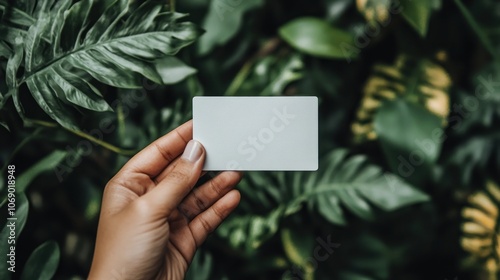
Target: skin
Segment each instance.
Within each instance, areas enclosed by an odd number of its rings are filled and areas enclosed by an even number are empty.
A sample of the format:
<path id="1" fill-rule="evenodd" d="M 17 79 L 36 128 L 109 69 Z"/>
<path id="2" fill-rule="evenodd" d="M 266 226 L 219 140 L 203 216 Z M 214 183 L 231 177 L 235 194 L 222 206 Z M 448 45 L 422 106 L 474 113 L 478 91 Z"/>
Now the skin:
<path id="1" fill-rule="evenodd" d="M 131 159 L 107 184 L 104 192 L 95 248 L 89 279 L 183 279 L 186 271 L 197 249 L 205 240 L 237 206 L 240 200 L 239 192 L 233 189 L 243 175 L 238 172 L 222 172 L 194 190 L 193 187 L 202 174 L 205 152 L 201 144 L 188 143 L 192 138 L 192 121 L 189 121 L 148 146 Z M 200 146 L 199 153 L 188 151 L 181 156 L 186 146 Z M 200 155 L 198 159 L 192 159 L 196 154 Z"/>

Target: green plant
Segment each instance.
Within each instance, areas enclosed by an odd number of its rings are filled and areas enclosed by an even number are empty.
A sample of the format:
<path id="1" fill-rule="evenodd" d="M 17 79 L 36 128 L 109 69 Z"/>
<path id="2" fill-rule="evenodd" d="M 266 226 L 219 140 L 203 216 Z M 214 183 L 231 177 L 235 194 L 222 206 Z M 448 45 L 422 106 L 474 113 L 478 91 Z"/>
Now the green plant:
<path id="1" fill-rule="evenodd" d="M 235 214 L 217 230 L 194 259 L 186 279 L 428 279 L 498 277 L 498 260 L 495 256 L 498 217 L 477 215 L 499 211 L 491 185 L 499 182 L 500 155 L 499 30 L 498 0 L 459 1 L 359 0 L 289 1 L 240 0 L 180 1 L 90 0 L 0 1 L 0 215 L 7 213 L 9 165 L 15 165 L 17 222 L 16 263 L 19 270 L 15 276 L 8 272 L 4 250 L 9 231 L 3 218 L 0 236 L 0 278 L 83 279 L 88 275 L 102 190 L 106 183 L 132 154 L 191 117 L 191 97 L 198 95 L 315 95 L 320 100 L 320 168 L 318 172 L 248 172 L 238 187 L 243 199 Z M 327 255 L 315 256 L 315 249 L 330 243 Z M 477 229 L 486 220 L 488 236 L 477 236 Z M 487 240 L 485 247 L 469 243 L 470 239 Z M 459 215 L 468 209 L 477 209 L 474 215 Z"/>

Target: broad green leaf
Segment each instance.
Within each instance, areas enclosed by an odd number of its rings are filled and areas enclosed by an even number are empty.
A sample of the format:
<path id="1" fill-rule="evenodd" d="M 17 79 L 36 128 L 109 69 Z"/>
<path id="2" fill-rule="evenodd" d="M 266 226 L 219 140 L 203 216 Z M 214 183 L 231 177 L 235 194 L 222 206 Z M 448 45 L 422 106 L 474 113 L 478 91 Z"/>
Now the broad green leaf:
<path id="1" fill-rule="evenodd" d="M 312 279 L 314 272 L 314 268 L 312 264 L 308 259 L 313 255 L 313 250 L 315 245 L 315 241 L 314 237 L 310 231 L 290 228 L 285 228 L 281 230 L 281 239 L 284 251 L 287 257 L 293 264 L 298 266 L 303 269 L 307 279 Z"/>
<path id="2" fill-rule="evenodd" d="M 174 84 L 179 82 L 196 73 L 197 73 L 197 70 L 187 65 L 180 60 L 175 57 L 166 57 L 156 61 L 155 64 L 156 70 L 160 76 L 163 84 Z"/>
<path id="3" fill-rule="evenodd" d="M 364 219 L 373 219 L 373 213 L 372 204 L 386 211 L 392 211 L 408 205 L 428 200 L 428 196 L 391 174 L 385 173 L 377 166 L 369 163 L 366 157 L 360 156 L 347 157 L 347 150 L 338 149 L 330 153 L 321 161 L 319 170 L 316 175 L 306 175 L 300 180 L 296 180 L 295 184 L 305 185 L 306 192 L 299 199 L 313 204 L 320 214 L 332 223 L 343 225 L 346 221 L 341 206 L 345 207 L 358 216 Z M 313 181 L 306 177 L 313 176 Z M 315 185 L 312 189 L 308 185 Z M 295 176 L 300 176 L 298 171 Z"/>
<path id="4" fill-rule="evenodd" d="M 126 0 L 108 1 L 99 1 L 83 0 L 70 6 L 70 1 L 59 1 L 48 10 L 49 4 L 37 8 L 37 13 L 43 15 L 28 30 L 25 41 L 25 66 L 26 72 L 24 80 L 38 104 L 49 116 L 65 127 L 74 130 L 78 128 L 68 105 L 96 111 L 106 111 L 111 110 L 110 106 L 105 102 L 100 93 L 92 84 L 91 78 L 108 85 L 121 88 L 142 88 L 145 78 L 161 84 L 165 81 L 171 83 L 186 73 L 186 68 L 180 69 L 179 63 L 171 69 L 163 68 L 157 69 L 157 61 L 176 54 L 182 48 L 192 43 L 200 35 L 200 30 L 190 22 L 177 22 L 186 15 L 168 12 L 165 5 L 158 1 L 146 1 L 136 8 L 136 4 Z"/>
<path id="5" fill-rule="evenodd" d="M 441 151 L 442 141 L 438 135 L 443 134 L 441 119 L 421 106 L 413 103 L 403 98 L 399 98 L 392 101 L 386 101 L 378 110 L 375 116 L 374 123 L 374 127 L 385 155 L 393 171 L 398 173 L 401 177 L 409 177 L 414 170 L 429 164 L 435 163 Z"/>
<path id="6" fill-rule="evenodd" d="M 432 4 L 431 0 L 400 0 L 401 5 L 402 9 L 402 15 L 411 26 L 418 32 L 420 36 L 425 37 L 427 33 L 431 14 L 432 10 Z"/>
<path id="7" fill-rule="evenodd" d="M 340 198 L 336 196 L 317 196 L 316 200 L 318 211 L 326 220 L 334 224 L 342 225 L 346 225 L 347 222 L 344 216 L 344 211 L 341 206 L 340 202 Z"/>
<path id="8" fill-rule="evenodd" d="M 21 280 L 30 280 L 32 279 L 47 280 L 51 280 L 56 271 L 59 263 L 60 256 L 60 252 L 58 244 L 54 241 L 47 241 L 35 249 L 30 256 L 27 261 L 24 269 L 21 276 Z"/>
<path id="9" fill-rule="evenodd" d="M 198 51 L 200 55 L 204 55 L 210 52 L 217 46 L 227 43 L 230 39 L 234 37 L 240 28 L 243 21 L 243 17 L 246 12 L 261 6 L 265 2 L 262 0 L 211 0 L 209 11 L 201 26 L 206 29 L 206 33 L 201 38 L 198 47 Z"/>
<path id="10" fill-rule="evenodd" d="M 28 215 L 29 204 L 26 195 L 22 192 L 16 193 L 15 200 L 15 216 L 8 216 L 17 219 L 8 222 L 2 221 L 2 229 L 0 233 L 0 241 L 2 245 L 2 248 L 8 248 L 10 253 L 10 247 L 12 246 L 16 247 L 16 253 L 17 253 L 19 252 L 17 246 L 18 247 L 17 241 L 23 229 L 27 219 Z M 8 270 L 9 265 L 7 262 L 9 259 L 8 253 L 2 253 L 0 256 L 0 279 L 11 279 L 12 272 Z M 15 238 L 9 238 L 11 235 L 11 230 L 7 225 L 11 222 L 15 222 Z M 7 209 L 9 201 L 0 209 L 7 213 Z M 16 262 L 15 272 L 19 272 L 19 264 Z M 17 254 L 16 254 L 16 261 L 17 260 Z"/>
<path id="11" fill-rule="evenodd" d="M 354 48 L 354 37 L 349 33 L 334 27 L 322 19 L 309 17 L 305 17 L 296 19 L 286 24 L 279 29 L 280 36 L 289 44 L 300 51 L 310 55 L 325 58 L 335 59 L 344 58 L 346 59 L 356 57 L 356 52 L 349 52 L 349 49 Z"/>
<path id="12" fill-rule="evenodd" d="M 56 150 L 39 161 L 18 176 L 16 183 L 16 188 L 18 192 L 24 192 L 29 185 L 37 176 L 41 174 L 52 170 L 64 159 L 67 154 L 68 153 L 64 151 L 60 151 Z"/>

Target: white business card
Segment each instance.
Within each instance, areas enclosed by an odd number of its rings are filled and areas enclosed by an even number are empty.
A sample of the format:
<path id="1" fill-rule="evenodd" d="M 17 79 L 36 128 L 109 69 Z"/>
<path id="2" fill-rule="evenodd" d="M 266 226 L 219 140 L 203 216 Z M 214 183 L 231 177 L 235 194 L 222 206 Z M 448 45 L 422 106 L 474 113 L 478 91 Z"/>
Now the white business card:
<path id="1" fill-rule="evenodd" d="M 201 143 L 206 150 L 205 171 L 238 170 L 254 170 L 269 171 L 273 170 L 300 171 L 313 171 L 318 169 L 318 97 L 292 97 L 193 97 L 193 138 Z"/>

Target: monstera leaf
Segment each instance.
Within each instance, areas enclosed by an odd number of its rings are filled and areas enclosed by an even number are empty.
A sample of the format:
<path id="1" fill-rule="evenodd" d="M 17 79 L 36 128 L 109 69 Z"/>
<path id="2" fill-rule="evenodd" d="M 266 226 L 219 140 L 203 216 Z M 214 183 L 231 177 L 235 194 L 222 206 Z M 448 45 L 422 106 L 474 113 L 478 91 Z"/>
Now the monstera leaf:
<path id="1" fill-rule="evenodd" d="M 437 63 L 429 59 L 422 59 L 400 55 L 393 65 L 378 64 L 374 66 L 373 73 L 366 83 L 361 104 L 356 115 L 356 120 L 351 127 L 354 137 L 354 142 L 359 144 L 375 140 L 380 144 L 391 170 L 415 184 L 431 178 L 430 169 L 439 157 L 443 140 L 444 128 L 448 124 L 447 120 L 450 110 L 450 100 L 449 93 L 451 85 L 451 79 L 445 69 Z"/>
<path id="2" fill-rule="evenodd" d="M 179 22 L 185 15 L 166 11 L 165 5 L 158 1 L 146 1 L 141 4 L 128 0 L 105 1 L 83 0 L 74 4 L 70 1 L 37 1 L 32 25 L 14 40 L 14 52 L 9 60 L 10 67 L 8 73 L 9 90 L 13 97 L 19 113 L 23 113 L 18 100 L 17 92 L 20 85 L 25 83 L 39 106 L 52 118 L 65 127 L 71 129 L 77 128 L 70 105 L 96 111 L 105 111 L 111 109 L 94 85 L 95 81 L 119 88 L 141 88 L 146 78 L 162 85 L 176 82 L 193 73 L 192 69 L 177 60 L 173 61 L 171 67 L 176 71 L 168 72 L 169 63 L 164 58 L 175 54 L 182 48 L 192 43 L 200 35 L 200 30 L 190 22 Z M 29 14 L 19 12 L 10 17 L 17 22 Z M 22 76 L 19 80 L 16 74 L 20 65 L 25 69 Z M 16 10 L 4 4 L 4 10 Z M 183 77 L 171 77 L 178 74 Z M 24 63 L 19 59 L 24 57 Z M 28 24 L 29 20 L 22 23 Z"/>
<path id="3" fill-rule="evenodd" d="M 321 164 L 318 172 L 306 174 L 296 173 L 294 177 L 295 190 L 302 186 L 304 190 L 303 199 L 312 198 L 309 203 L 316 207 L 326 219 L 335 224 L 346 224 L 343 207 L 363 219 L 373 219 L 374 206 L 386 211 L 392 211 L 404 206 L 428 200 L 428 196 L 391 174 L 383 172 L 380 167 L 369 163 L 365 156 L 359 155 L 348 157 L 348 150 L 336 150 L 325 157 Z"/>
<path id="4" fill-rule="evenodd" d="M 366 157 L 360 155 L 349 157 L 348 150 L 338 148 L 324 157 L 317 172 L 298 172 L 290 173 L 278 172 L 271 175 L 265 175 L 257 173 L 250 175 L 250 178 L 240 184 L 239 188 L 243 195 L 242 208 L 255 213 L 255 208 L 258 204 L 259 209 L 274 209 L 266 214 L 236 215 L 231 216 L 228 222 L 222 224 L 218 231 L 219 235 L 227 239 L 232 247 L 245 249 L 248 253 L 255 250 L 278 231 L 280 221 L 285 217 L 292 215 L 301 209 L 305 203 L 309 204 L 308 209 L 314 209 L 327 220 L 333 224 L 346 225 L 345 208 L 362 219 L 373 219 L 375 207 L 388 211 L 393 211 L 404 206 L 428 200 L 428 196 L 391 174 L 383 172 L 380 167 L 369 163 Z"/>

